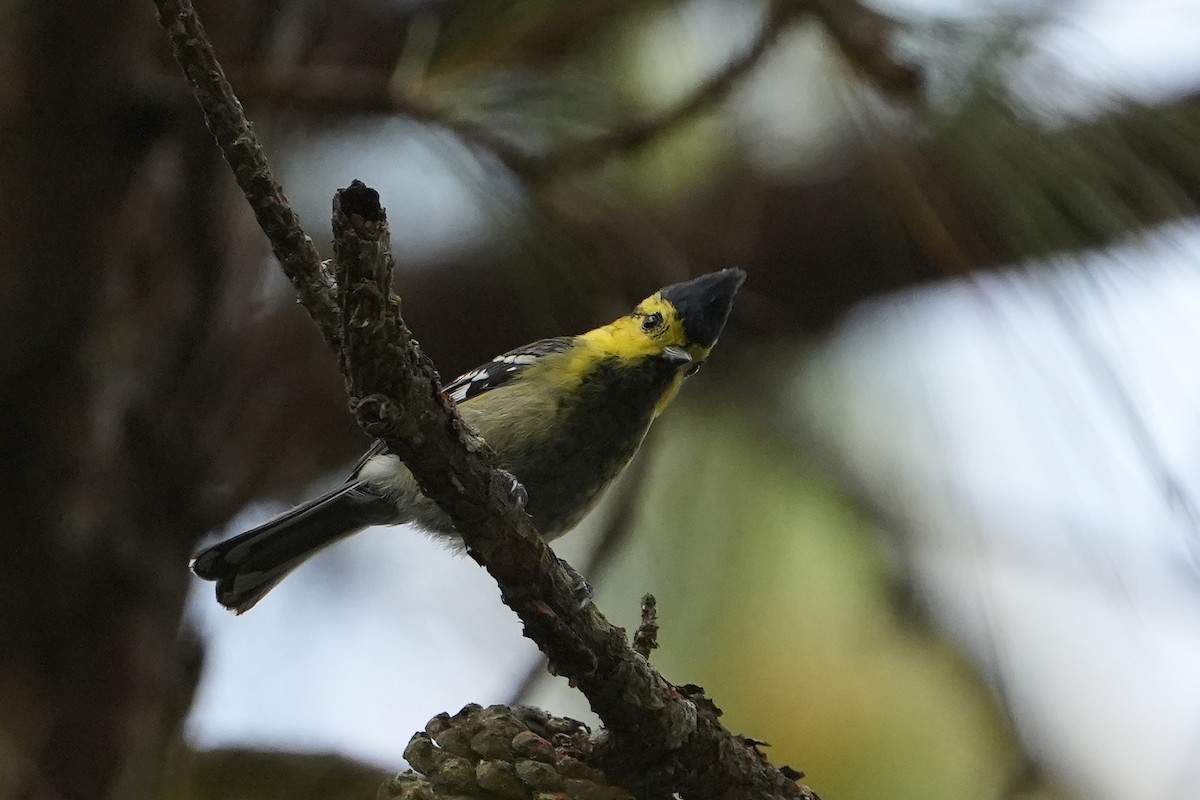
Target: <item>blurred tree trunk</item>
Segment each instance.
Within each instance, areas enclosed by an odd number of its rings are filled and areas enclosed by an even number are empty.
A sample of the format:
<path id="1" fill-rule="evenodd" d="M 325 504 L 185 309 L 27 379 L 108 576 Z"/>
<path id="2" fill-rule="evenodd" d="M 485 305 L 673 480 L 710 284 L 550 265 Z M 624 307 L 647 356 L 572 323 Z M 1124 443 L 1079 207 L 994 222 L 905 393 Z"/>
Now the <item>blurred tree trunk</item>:
<path id="1" fill-rule="evenodd" d="M 223 165 L 198 117 L 173 100 L 159 103 L 137 85 L 162 48 L 148 4 L 103 0 L 71 5 L 35 4 L 5 9 L 4 46 L 12 58 L 0 106 L 0 205 L 0 249 L 7 261 L 0 275 L 0 311 L 7 334 L 0 348 L 0 451 L 7 457 L 0 487 L 9 547 L 0 569 L 0 796 L 27 798 L 145 797 L 188 708 L 199 668 L 199 647 L 178 631 L 188 585 L 186 563 L 195 542 L 246 503 L 248 487 L 267 484 L 271 465 L 260 456 L 276 444 L 283 459 L 289 448 L 269 438 L 282 427 L 237 410 L 241 404 L 305 418 L 295 404 L 330 419 L 345 404 L 330 359 L 327 379 L 262 385 L 255 362 L 275 360 L 281 341 L 270 337 L 243 338 L 253 327 L 229 313 L 228 296 L 243 297 L 255 270 L 227 274 L 219 242 L 229 241 L 216 208 L 230 208 Z M 299 484 L 348 455 L 348 422 L 327 439 L 315 433 L 316 457 L 293 462 L 271 479 Z M 282 338 L 308 346 L 313 340 L 284 325 Z"/>
<path id="2" fill-rule="evenodd" d="M 106 300 L 105 274 L 137 268 L 116 246 L 129 232 L 122 219 L 133 169 L 149 142 L 136 140 L 137 109 L 127 107 L 129 4 L 102 0 L 65 9 L 53 4 L 29 4 L 19 26 L 8 26 L 20 62 L 7 78 L 13 91 L 4 106 L 0 248 L 7 260 L 0 297 L 8 334 L 0 352 L 3 423 L 0 444 L 9 461 L 1 488 L 11 550 L 0 562 L 0 641 L 3 746 L 0 790 L 9 797 L 103 797 L 142 779 L 129 756 L 163 736 L 167 705 L 187 706 L 177 698 L 187 684 L 174 641 L 186 586 L 171 575 L 200 529 L 187 515 L 157 514 L 149 501 L 158 487 L 143 484 L 155 434 L 133 415 L 152 411 L 139 403 L 123 403 L 124 418 L 113 418 L 98 402 L 109 377 L 96 373 L 95 347 L 115 344 L 119 337 L 97 313 Z M 136 338 L 135 320 L 122 320 Z M 163 536 L 159 525 L 171 525 L 173 535 Z"/>

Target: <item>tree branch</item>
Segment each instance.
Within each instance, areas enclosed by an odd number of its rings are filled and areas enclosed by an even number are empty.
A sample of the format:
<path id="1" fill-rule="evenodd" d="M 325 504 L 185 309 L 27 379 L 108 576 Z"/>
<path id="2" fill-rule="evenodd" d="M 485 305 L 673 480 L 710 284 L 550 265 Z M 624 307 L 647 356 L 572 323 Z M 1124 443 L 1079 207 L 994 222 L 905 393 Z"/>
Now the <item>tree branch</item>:
<path id="1" fill-rule="evenodd" d="M 525 177 L 543 181 L 563 172 L 576 171 L 598 165 L 615 153 L 627 152 L 637 149 L 715 105 L 728 96 L 733 87 L 757 65 L 792 19 L 806 9 L 806 3 L 793 0 L 777 0 L 769 4 L 766 16 L 757 34 L 747 48 L 702 82 L 676 104 L 655 115 L 626 123 L 611 130 L 545 155 L 535 161 L 536 171 Z"/>
<path id="2" fill-rule="evenodd" d="M 659 646 L 657 639 L 659 628 L 656 605 L 656 597 L 648 593 L 643 596 L 641 606 L 641 622 L 634 636 L 633 647 L 643 658 L 649 659 L 651 652 Z"/>
<path id="3" fill-rule="evenodd" d="M 546 653 L 554 667 L 582 690 L 610 733 L 601 754 L 612 775 L 635 791 L 657 797 L 675 792 L 696 800 L 735 796 L 756 800 L 815 797 L 795 782 L 798 772 L 773 767 L 751 741 L 733 735 L 718 722 L 719 711 L 711 703 L 692 701 L 698 689 L 676 689 L 626 643 L 624 631 L 612 626 L 591 603 L 580 609 L 570 579 L 523 512 L 509 501 L 509 480 L 497 470 L 492 450 L 463 422 L 452 402 L 443 394 L 435 368 L 421 352 L 401 316 L 399 299 L 390 292 L 392 261 L 387 223 L 376 192 L 357 181 L 335 195 L 333 224 L 341 311 L 329 308 L 333 294 L 327 283 L 317 292 L 312 282 L 320 276 L 302 243 L 312 244 L 299 228 L 269 170 L 188 0 L 156 0 L 162 24 L 174 42 L 176 56 L 254 209 L 269 209 L 259 220 L 276 250 L 295 258 L 301 298 L 319 326 L 339 317 L 343 324 L 340 357 L 356 417 L 368 433 L 381 439 L 405 462 L 425 492 L 447 512 L 473 558 L 484 566 L 499 584 L 503 601 L 519 615 L 526 634 Z M 249 163 L 256 179 L 242 178 Z M 224 138 L 230 131 L 239 132 L 232 142 Z"/>
<path id="4" fill-rule="evenodd" d="M 608 494 L 612 507 L 612 512 L 597 540 L 597 547 L 588 555 L 580 574 L 590 576 L 592 580 L 604 574 L 620 548 L 631 534 L 636 511 L 644 497 L 644 487 L 649 477 L 652 452 L 657 437 L 652 429 L 632 463 L 626 468 L 618 485 L 610 489 Z M 524 703 L 547 669 L 548 665 L 544 653 L 535 660 L 513 692 L 511 704 L 516 705 Z"/>

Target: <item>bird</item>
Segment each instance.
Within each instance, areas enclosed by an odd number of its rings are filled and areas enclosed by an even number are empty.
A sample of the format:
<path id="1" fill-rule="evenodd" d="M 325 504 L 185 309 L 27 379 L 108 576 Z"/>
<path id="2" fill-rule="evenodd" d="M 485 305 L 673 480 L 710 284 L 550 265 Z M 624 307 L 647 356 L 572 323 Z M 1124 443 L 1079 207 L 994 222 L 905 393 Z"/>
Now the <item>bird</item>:
<path id="1" fill-rule="evenodd" d="M 456 378 L 443 388 L 462 416 L 496 453 L 499 466 L 511 476 L 514 499 L 522 506 L 545 541 L 553 540 L 576 526 L 635 455 L 651 425 L 710 354 L 725 325 L 746 273 L 734 267 L 663 287 L 613 322 L 578 335 L 547 338 L 516 348 Z M 378 440 L 359 460 L 345 483 L 254 528 L 205 549 L 190 560 L 190 569 L 201 579 L 215 582 L 218 603 L 239 615 L 249 610 L 289 573 L 317 552 L 369 526 L 411 524 L 437 536 L 460 542 L 449 516 L 423 494 L 407 467 Z"/>

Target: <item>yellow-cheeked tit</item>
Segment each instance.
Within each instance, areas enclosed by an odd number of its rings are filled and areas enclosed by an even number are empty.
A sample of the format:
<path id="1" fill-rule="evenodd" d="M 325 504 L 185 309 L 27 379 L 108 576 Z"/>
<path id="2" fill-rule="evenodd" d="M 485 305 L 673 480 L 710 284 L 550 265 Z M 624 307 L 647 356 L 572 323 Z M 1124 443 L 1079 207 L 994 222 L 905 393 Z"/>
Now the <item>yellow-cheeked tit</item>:
<path id="1" fill-rule="evenodd" d="M 725 325 L 735 294 L 746 274 L 738 269 L 726 269 L 663 288 L 613 322 L 580 335 L 544 339 L 513 350 L 459 377 L 444 388 L 464 417 L 496 452 L 501 466 L 519 481 L 527 512 L 545 540 L 556 538 L 576 525 L 633 457 L 652 423 L 674 397 L 685 378 L 694 373 L 706 359 Z M 424 497 L 407 468 L 378 441 L 360 460 L 345 485 L 198 554 L 190 564 L 196 576 L 216 582 L 217 602 L 239 614 L 251 608 L 279 581 L 315 552 L 368 526 L 412 523 L 439 536 L 456 537 L 452 523 L 436 504 Z"/>

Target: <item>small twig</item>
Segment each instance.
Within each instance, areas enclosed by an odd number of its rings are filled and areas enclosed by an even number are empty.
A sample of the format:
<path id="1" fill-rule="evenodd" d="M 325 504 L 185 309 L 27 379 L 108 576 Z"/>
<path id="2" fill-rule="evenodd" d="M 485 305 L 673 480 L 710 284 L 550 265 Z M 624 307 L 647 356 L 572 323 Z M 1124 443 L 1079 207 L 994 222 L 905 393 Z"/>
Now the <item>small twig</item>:
<path id="1" fill-rule="evenodd" d="M 326 340 L 336 352 L 340 346 L 341 322 L 330 278 L 312 241 L 305 233 L 272 172 L 259 143 L 218 61 L 191 2 L 172 0 L 155 0 L 161 24 L 171 41 L 174 54 L 203 112 L 207 125 L 221 149 L 285 273 L 295 288 L 299 298 Z"/>
<path id="2" fill-rule="evenodd" d="M 633 649 L 644 658 L 649 659 L 651 651 L 659 647 L 657 636 L 659 628 L 656 607 L 656 599 L 651 593 L 647 593 L 642 597 L 641 610 L 641 623 L 635 634 L 633 642 Z"/>
<path id="3" fill-rule="evenodd" d="M 752 71 L 786 27 L 787 23 L 805 9 L 806 3 L 778 0 L 769 5 L 767 14 L 758 33 L 745 50 L 703 81 L 675 105 L 647 118 L 630 122 L 586 140 L 575 143 L 537 159 L 534 174 L 524 176 L 530 179 L 544 181 L 562 172 L 575 171 L 595 166 L 616 153 L 628 152 L 639 148 L 717 104 L 727 96 L 740 79 Z"/>

